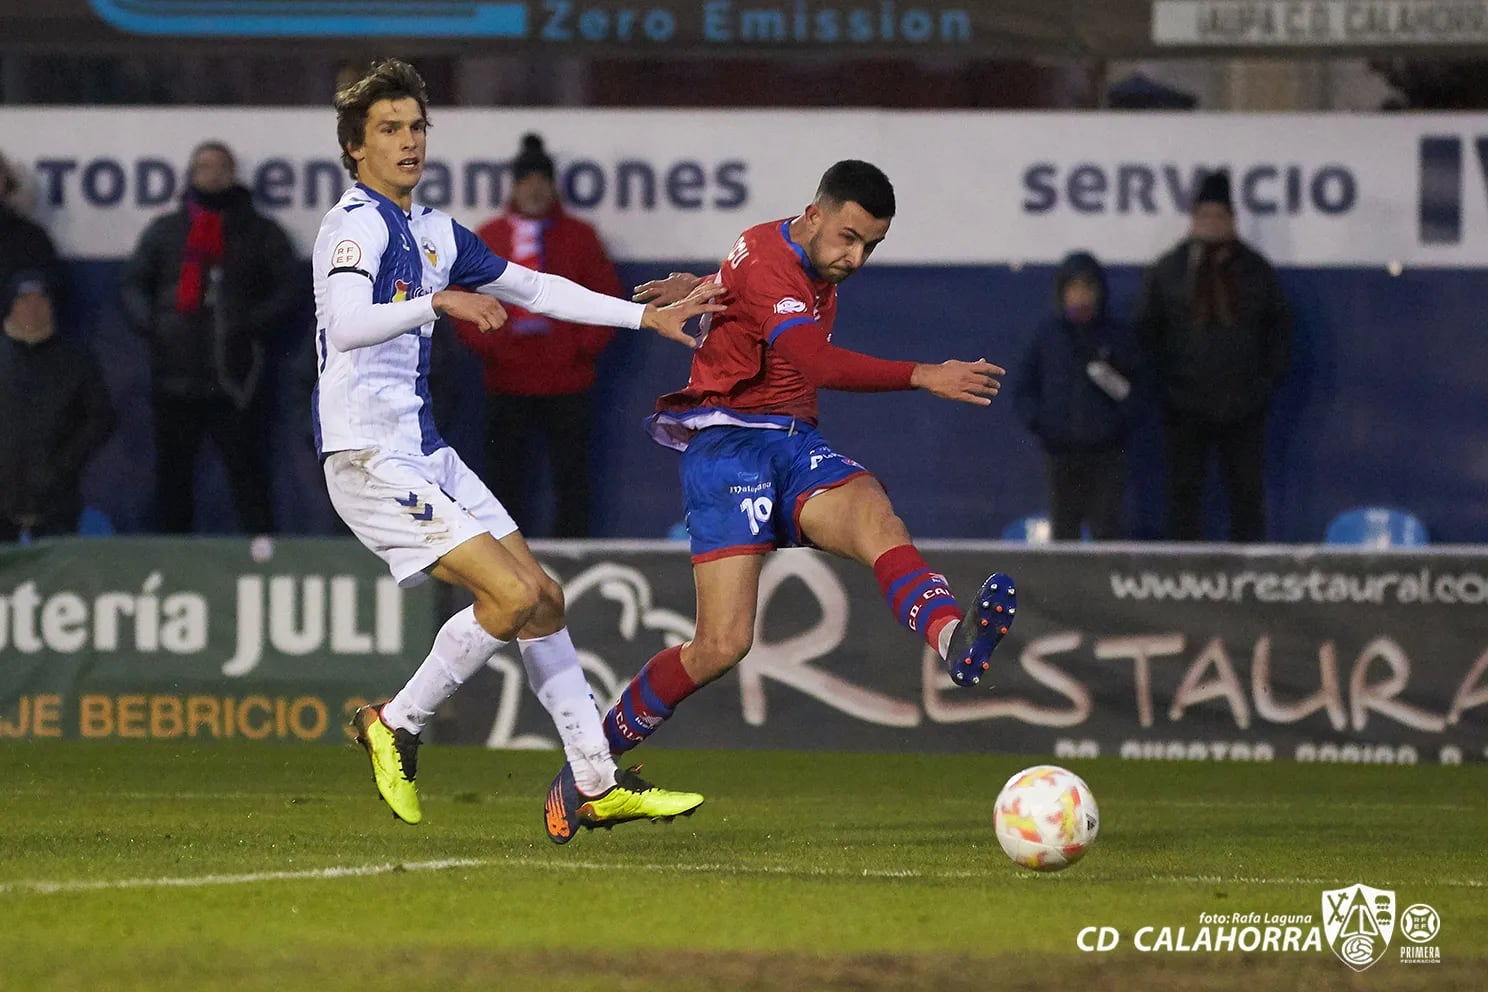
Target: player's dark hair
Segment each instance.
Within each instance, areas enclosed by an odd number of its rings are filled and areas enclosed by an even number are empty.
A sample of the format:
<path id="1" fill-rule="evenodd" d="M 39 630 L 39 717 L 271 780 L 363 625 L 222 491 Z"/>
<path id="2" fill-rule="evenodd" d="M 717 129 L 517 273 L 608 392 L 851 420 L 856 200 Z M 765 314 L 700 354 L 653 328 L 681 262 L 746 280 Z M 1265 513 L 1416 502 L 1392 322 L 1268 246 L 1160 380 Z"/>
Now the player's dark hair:
<path id="1" fill-rule="evenodd" d="M 854 201 L 876 219 L 889 219 L 895 215 L 895 199 L 893 187 L 886 175 L 878 168 L 870 163 L 858 160 L 842 160 L 830 167 L 823 175 L 816 194 L 816 202 L 828 201 L 838 205 Z"/>
<path id="2" fill-rule="evenodd" d="M 371 106 L 380 100 L 415 99 L 427 127 L 428 123 L 426 84 L 415 68 L 401 59 L 386 59 L 372 64 L 361 78 L 339 90 L 332 101 L 337 114 L 337 138 L 343 164 L 353 179 L 357 178 L 358 162 L 349 154 L 349 148 L 359 148 L 364 143 L 366 122 Z"/>

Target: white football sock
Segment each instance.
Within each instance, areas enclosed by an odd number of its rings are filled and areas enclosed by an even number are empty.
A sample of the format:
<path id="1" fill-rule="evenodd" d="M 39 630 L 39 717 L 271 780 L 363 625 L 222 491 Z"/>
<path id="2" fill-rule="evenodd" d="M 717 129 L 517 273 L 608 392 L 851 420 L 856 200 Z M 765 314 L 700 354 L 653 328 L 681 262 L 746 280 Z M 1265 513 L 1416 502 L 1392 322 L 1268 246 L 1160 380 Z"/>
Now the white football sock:
<path id="1" fill-rule="evenodd" d="M 579 791 L 588 796 L 598 795 L 614 785 L 616 768 L 594 699 L 568 632 L 565 628 L 544 637 L 517 640 L 527 676 L 535 694 L 550 714 L 562 740 L 565 754 L 572 768 Z"/>
<path id="2" fill-rule="evenodd" d="M 938 637 L 938 651 L 943 661 L 947 658 L 950 646 L 956 632 L 963 621 L 958 620 L 947 622 L 941 630 Z"/>
<path id="3" fill-rule="evenodd" d="M 435 710 L 467 680 L 480 670 L 495 653 L 507 643 L 492 636 L 481 627 L 471 606 L 451 616 L 439 630 L 430 653 L 401 691 L 381 710 L 383 721 L 390 726 L 418 733 L 432 720 Z"/>

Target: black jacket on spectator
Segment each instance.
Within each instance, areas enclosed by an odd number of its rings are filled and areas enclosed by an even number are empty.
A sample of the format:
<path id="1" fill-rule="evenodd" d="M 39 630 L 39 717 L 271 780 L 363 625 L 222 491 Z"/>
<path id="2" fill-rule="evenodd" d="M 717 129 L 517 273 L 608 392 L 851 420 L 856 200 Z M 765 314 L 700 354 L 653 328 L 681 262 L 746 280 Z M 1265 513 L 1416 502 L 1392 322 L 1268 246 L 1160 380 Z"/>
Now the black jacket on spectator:
<path id="1" fill-rule="evenodd" d="M 27 344 L 0 334 L 0 481 L 0 524 L 14 523 L 19 516 L 34 516 L 40 521 L 37 531 L 54 533 L 74 530 L 82 507 L 79 478 L 88 460 L 113 432 L 116 417 L 98 364 L 87 347 L 54 336 L 37 344 Z"/>
<path id="2" fill-rule="evenodd" d="M 1230 314 L 1222 318 L 1213 307 L 1202 315 L 1198 287 L 1204 246 L 1187 239 L 1159 259 L 1147 270 L 1132 321 L 1154 370 L 1165 405 L 1173 412 L 1198 416 L 1215 423 L 1234 423 L 1263 409 L 1289 368 L 1293 318 L 1274 269 L 1262 255 L 1239 240 L 1232 243 L 1220 273 L 1228 288 Z"/>
<path id="3" fill-rule="evenodd" d="M 254 210 L 248 189 L 237 185 L 223 195 L 224 253 L 215 306 L 205 305 L 191 313 L 177 312 L 176 297 L 189 225 L 187 207 L 157 218 L 148 226 L 124 269 L 121 289 L 125 311 L 132 325 L 150 340 L 154 391 L 170 395 L 197 398 L 225 395 L 241 408 L 246 407 L 258 388 L 263 372 L 265 342 L 280 329 L 296 305 L 300 284 L 291 244 L 281 226 Z"/>
<path id="4" fill-rule="evenodd" d="M 61 267 L 53 242 L 42 227 L 0 202 L 0 286 L 7 285 L 15 274 L 23 270 L 39 270 L 46 276 L 54 302 L 63 287 Z"/>
<path id="5" fill-rule="evenodd" d="M 1104 360 L 1131 382 L 1136 382 L 1141 361 L 1135 338 L 1128 328 L 1108 316 L 1106 276 L 1098 261 L 1086 253 L 1074 253 L 1065 259 L 1055 277 L 1054 312 L 1039 324 L 1009 382 L 1016 414 L 1049 452 L 1105 448 L 1121 445 L 1131 428 L 1138 399 L 1134 394 L 1118 402 L 1093 382 L 1085 369 L 1091 361 Z M 1065 285 L 1078 275 L 1099 286 L 1100 304 L 1095 320 L 1083 325 L 1074 324 L 1064 315 L 1062 300 Z"/>

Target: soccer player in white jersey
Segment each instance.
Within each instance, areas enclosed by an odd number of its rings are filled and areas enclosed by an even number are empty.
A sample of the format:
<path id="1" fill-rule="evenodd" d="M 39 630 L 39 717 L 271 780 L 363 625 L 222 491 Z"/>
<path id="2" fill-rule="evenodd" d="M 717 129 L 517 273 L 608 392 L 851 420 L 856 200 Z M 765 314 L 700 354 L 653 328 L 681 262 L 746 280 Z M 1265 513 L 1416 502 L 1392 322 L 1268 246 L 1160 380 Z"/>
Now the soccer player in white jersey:
<path id="1" fill-rule="evenodd" d="M 554 843 L 566 843 L 578 828 L 689 814 L 703 802 L 703 795 L 658 789 L 614 763 L 591 693 L 566 627 L 562 589 L 538 564 L 508 513 L 435 430 L 427 385 L 431 334 L 440 313 L 493 330 L 506 319 L 499 299 L 563 320 L 646 329 L 691 345 L 682 325 L 691 317 L 723 309 L 705 292 L 663 309 L 596 294 L 561 278 L 525 269 L 492 254 L 477 237 L 442 212 L 412 201 L 424 166 L 427 122 L 425 85 L 411 65 L 388 59 L 336 95 L 337 135 L 344 165 L 356 181 L 323 219 L 313 252 L 319 376 L 313 404 L 316 440 L 333 506 L 356 536 L 383 559 L 401 585 L 412 586 L 430 575 L 470 590 L 475 602 L 443 624 L 426 659 L 399 693 L 381 706 L 364 707 L 352 718 L 358 740 L 368 750 L 378 791 L 397 817 L 414 824 L 423 816 L 414 782 L 421 731 L 437 708 L 500 649 L 516 639 L 530 685 L 558 727 L 567 759 L 544 804 L 545 828 Z"/>

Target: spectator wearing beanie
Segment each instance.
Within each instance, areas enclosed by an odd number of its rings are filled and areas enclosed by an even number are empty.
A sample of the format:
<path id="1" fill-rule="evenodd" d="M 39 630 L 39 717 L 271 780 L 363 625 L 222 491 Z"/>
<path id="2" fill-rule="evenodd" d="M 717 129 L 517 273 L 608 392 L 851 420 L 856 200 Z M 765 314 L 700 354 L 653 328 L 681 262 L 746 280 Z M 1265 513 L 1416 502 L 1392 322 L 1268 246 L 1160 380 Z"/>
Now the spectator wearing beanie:
<path id="1" fill-rule="evenodd" d="M 553 534 L 559 537 L 587 537 L 591 531 L 591 491 L 589 459 L 593 411 L 590 393 L 596 377 L 595 361 L 612 337 L 613 329 L 554 320 L 507 304 L 508 320 L 499 330 L 482 334 L 471 325 L 457 323 L 460 339 L 482 359 L 487 403 L 487 452 L 482 478 L 516 520 L 536 519 L 529 505 L 539 439 L 545 443 L 556 501 Z M 598 293 L 619 295 L 618 277 L 593 227 L 565 213 L 558 196 L 554 164 L 538 134 L 526 134 L 512 166 L 513 187 L 506 209 L 476 232 L 495 253 L 527 268 L 562 276 Z"/>
<path id="2" fill-rule="evenodd" d="M 115 416 L 99 365 L 86 346 L 56 335 L 51 289 L 44 271 L 22 269 L 0 287 L 0 310 L 4 315 L 4 336 L 0 340 L 0 480 L 0 542 L 14 542 L 24 535 L 39 537 L 76 532 L 82 506 L 80 478 L 85 465 L 114 430 Z"/>
<path id="3" fill-rule="evenodd" d="M 1211 456 L 1217 457 L 1229 507 L 1229 540 L 1254 543 L 1266 539 L 1264 452 L 1267 410 L 1290 364 L 1292 316 L 1277 275 L 1267 259 L 1237 237 L 1229 174 L 1222 171 L 1205 176 L 1193 202 L 1189 235 L 1147 269 L 1132 322 L 1156 381 L 1164 412 L 1167 470 L 1167 531 L 1171 540 L 1201 539 L 1203 494 Z"/>

